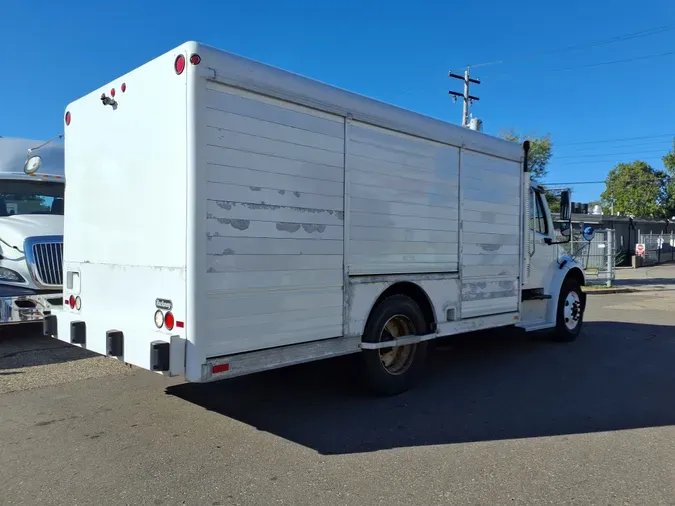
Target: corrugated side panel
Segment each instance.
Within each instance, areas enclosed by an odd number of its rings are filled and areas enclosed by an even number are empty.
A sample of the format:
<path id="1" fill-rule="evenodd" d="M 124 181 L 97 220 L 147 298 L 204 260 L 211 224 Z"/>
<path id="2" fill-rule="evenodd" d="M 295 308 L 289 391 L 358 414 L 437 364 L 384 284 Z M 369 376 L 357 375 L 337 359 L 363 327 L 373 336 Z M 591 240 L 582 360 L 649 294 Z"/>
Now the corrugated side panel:
<path id="1" fill-rule="evenodd" d="M 518 310 L 518 285 L 521 265 L 519 248 L 520 234 L 521 167 L 519 163 L 465 150 L 462 154 L 461 180 L 462 196 L 462 260 L 462 294 L 461 317 L 465 318 L 509 312 Z"/>
<path id="2" fill-rule="evenodd" d="M 347 125 L 348 141 L 346 149 L 346 162 L 349 175 L 349 242 L 347 248 L 347 260 L 350 275 L 440 272 L 456 272 L 458 268 L 458 217 L 459 149 L 450 146 L 353 121 Z"/>
<path id="3" fill-rule="evenodd" d="M 215 356 L 340 336 L 342 332 L 343 304 L 343 254 L 344 120 L 318 111 L 209 82 L 206 97 L 206 127 L 204 131 L 207 167 L 207 237 L 206 276 L 207 356 Z"/>

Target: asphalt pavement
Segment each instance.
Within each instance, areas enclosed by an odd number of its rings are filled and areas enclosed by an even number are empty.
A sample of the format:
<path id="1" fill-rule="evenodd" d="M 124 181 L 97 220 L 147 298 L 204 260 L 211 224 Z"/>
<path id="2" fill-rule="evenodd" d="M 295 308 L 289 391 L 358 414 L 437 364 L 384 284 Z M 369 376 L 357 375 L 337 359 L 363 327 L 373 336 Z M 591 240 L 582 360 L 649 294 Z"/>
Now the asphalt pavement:
<path id="1" fill-rule="evenodd" d="M 553 344 L 543 339 L 500 331 L 441 342 L 431 357 L 428 378 L 414 390 L 394 398 L 373 398 L 364 394 L 350 374 L 349 357 L 205 385 L 191 385 L 127 366 L 33 334 L 6 332 L 0 339 L 0 504 L 15 505 L 324 505 L 395 505 L 608 504 L 675 505 L 675 291 L 656 290 L 590 297 L 584 332 L 575 344 Z"/>

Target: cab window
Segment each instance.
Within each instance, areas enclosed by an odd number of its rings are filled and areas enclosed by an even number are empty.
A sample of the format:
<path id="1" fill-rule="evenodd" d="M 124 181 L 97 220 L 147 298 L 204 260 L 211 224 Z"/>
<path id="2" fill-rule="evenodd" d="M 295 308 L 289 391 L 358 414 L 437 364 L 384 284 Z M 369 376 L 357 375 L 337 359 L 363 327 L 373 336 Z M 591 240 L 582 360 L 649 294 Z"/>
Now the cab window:
<path id="1" fill-rule="evenodd" d="M 548 226 L 546 217 L 541 199 L 543 198 L 540 193 L 532 190 L 530 201 L 530 228 L 543 235 L 548 235 Z"/>

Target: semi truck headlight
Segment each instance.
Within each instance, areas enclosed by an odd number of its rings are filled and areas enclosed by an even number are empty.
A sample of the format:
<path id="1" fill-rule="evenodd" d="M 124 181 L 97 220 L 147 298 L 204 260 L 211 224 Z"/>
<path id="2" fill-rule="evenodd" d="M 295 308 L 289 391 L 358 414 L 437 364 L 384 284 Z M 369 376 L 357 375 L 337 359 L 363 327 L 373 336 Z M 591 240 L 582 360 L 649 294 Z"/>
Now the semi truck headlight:
<path id="1" fill-rule="evenodd" d="M 20 274 L 10 269 L 0 267 L 0 281 L 17 282 L 24 282 L 25 280 Z"/>

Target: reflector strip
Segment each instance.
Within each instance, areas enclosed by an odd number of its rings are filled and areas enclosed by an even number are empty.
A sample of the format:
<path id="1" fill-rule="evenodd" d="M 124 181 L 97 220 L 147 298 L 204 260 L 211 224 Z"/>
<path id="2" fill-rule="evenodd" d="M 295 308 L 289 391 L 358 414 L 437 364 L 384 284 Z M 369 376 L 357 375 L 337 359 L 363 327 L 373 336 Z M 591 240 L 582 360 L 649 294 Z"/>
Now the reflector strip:
<path id="1" fill-rule="evenodd" d="M 184 322 L 180 321 L 176 321 L 176 327 L 180 328 L 184 328 Z"/>
<path id="2" fill-rule="evenodd" d="M 229 371 L 229 367 L 230 367 L 228 363 L 223 364 L 215 365 L 212 368 L 212 374 L 216 374 Z"/>

